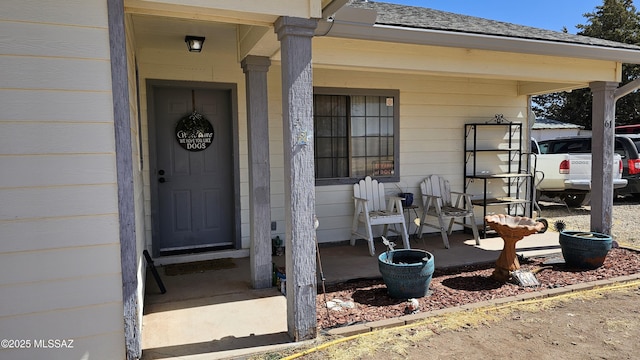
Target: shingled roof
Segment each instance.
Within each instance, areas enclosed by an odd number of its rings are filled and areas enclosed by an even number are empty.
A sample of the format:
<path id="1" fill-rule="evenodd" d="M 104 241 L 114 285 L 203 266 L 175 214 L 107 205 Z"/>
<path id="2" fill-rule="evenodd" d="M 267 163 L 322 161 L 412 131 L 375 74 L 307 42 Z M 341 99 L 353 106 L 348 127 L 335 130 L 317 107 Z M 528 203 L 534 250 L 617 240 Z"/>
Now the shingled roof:
<path id="1" fill-rule="evenodd" d="M 348 7 L 376 10 L 377 14 L 376 25 L 383 25 L 421 29 L 437 30 L 451 32 L 486 35 L 511 38 L 546 41 L 561 43 L 586 45 L 633 50 L 640 50 L 640 46 L 577 35 L 503 22 L 426 8 L 362 0 L 350 0 Z"/>

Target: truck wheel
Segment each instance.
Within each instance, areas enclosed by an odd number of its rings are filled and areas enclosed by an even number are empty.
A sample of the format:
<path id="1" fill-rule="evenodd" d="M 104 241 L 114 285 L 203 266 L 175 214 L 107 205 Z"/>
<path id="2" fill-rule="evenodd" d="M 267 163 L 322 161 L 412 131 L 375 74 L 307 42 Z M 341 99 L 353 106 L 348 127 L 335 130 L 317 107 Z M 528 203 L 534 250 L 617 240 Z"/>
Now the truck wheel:
<path id="1" fill-rule="evenodd" d="M 573 193 L 571 194 L 564 194 L 561 196 L 561 200 L 565 202 L 567 206 L 572 207 L 577 207 L 581 206 L 584 201 L 586 197 L 586 194 L 577 194 Z"/>

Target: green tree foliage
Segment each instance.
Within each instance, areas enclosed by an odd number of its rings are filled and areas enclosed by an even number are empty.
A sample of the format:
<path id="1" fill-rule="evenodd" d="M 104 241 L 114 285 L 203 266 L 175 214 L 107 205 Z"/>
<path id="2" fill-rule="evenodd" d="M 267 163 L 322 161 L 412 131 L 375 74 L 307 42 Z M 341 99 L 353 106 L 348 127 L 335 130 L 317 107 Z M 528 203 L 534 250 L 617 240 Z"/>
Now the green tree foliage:
<path id="1" fill-rule="evenodd" d="M 634 6 L 632 0 L 604 0 L 602 5 L 596 7 L 595 12 L 584 14 L 588 24 L 575 26 L 580 30 L 577 35 L 581 35 L 630 44 L 640 45 L 640 15 Z M 591 127 L 592 102 L 590 88 L 550 94 L 534 97 L 532 105 L 538 116 L 583 125 L 589 130 Z M 616 102 L 616 125 L 622 125 L 640 123 L 640 92 L 637 91 L 622 98 Z M 623 64 L 621 86 L 640 77 L 640 66 L 633 64 Z"/>

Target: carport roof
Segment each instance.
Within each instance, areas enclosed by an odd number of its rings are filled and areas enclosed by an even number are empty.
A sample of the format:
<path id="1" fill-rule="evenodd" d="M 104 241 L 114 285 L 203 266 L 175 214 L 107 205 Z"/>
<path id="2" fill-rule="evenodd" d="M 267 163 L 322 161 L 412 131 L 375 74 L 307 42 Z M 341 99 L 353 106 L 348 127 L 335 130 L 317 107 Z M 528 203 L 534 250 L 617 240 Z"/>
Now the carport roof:
<path id="1" fill-rule="evenodd" d="M 563 122 L 558 120 L 542 118 L 537 118 L 531 129 L 537 130 L 542 129 L 584 129 L 584 126 L 579 125 L 570 123 Z"/>

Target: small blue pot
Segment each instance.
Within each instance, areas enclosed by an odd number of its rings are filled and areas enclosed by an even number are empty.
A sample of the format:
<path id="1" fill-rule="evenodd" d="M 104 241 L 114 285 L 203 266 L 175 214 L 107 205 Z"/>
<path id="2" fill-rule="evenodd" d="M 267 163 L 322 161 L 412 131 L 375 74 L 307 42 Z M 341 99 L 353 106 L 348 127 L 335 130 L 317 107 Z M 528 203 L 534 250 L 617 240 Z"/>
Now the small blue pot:
<path id="1" fill-rule="evenodd" d="M 412 193 L 399 193 L 398 196 L 402 198 L 404 198 L 405 199 L 401 201 L 401 203 L 403 207 L 407 207 L 412 205 L 414 200 L 414 194 Z"/>
<path id="2" fill-rule="evenodd" d="M 390 296 L 393 298 L 404 299 L 423 297 L 427 295 L 434 270 L 434 256 L 427 251 L 415 249 L 400 249 L 381 253 L 378 258 L 379 270 L 386 285 Z"/>
<path id="3" fill-rule="evenodd" d="M 559 241 L 566 264 L 583 269 L 595 269 L 602 266 L 609 251 L 612 247 L 612 239 L 609 235 L 593 232 L 569 231 L 564 231 L 560 233 Z"/>

